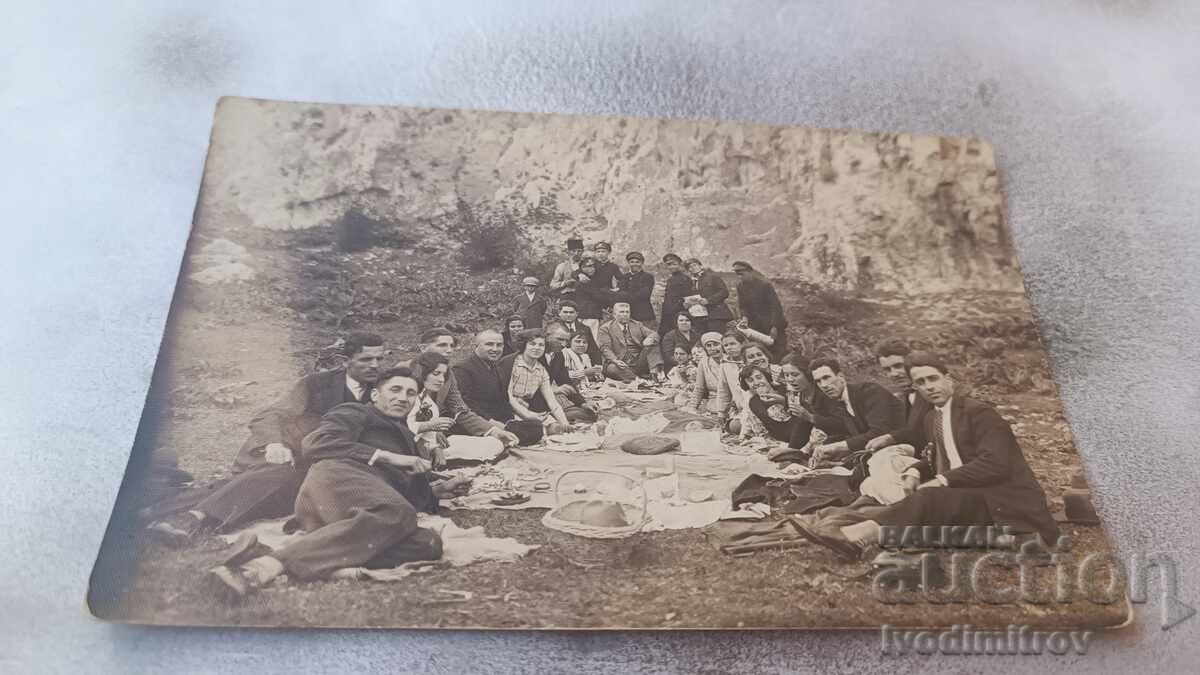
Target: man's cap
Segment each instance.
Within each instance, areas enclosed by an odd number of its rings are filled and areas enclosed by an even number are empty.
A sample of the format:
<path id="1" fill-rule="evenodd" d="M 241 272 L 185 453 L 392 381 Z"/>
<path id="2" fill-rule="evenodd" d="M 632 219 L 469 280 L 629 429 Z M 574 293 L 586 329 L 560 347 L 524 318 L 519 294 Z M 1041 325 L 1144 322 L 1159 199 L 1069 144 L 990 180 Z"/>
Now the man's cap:
<path id="1" fill-rule="evenodd" d="M 526 277 L 522 280 L 522 284 L 526 286 L 539 286 L 539 280 L 535 277 L 529 276 L 531 277 Z"/>
<path id="2" fill-rule="evenodd" d="M 753 269 L 751 265 L 744 261 L 739 260 L 732 263 L 731 268 L 736 272 L 739 268 L 748 270 Z"/>
<path id="3" fill-rule="evenodd" d="M 584 243 L 582 239 L 576 238 L 568 238 L 566 243 L 568 250 L 584 250 Z"/>
<path id="4" fill-rule="evenodd" d="M 713 331 L 704 333 L 701 337 L 701 343 L 715 342 L 720 343 L 723 337 L 721 333 Z"/>
<path id="5" fill-rule="evenodd" d="M 594 263 L 596 260 L 595 256 L 590 253 L 585 253 L 580 257 L 580 262 L 581 266 L 585 263 L 590 262 Z"/>
<path id="6" fill-rule="evenodd" d="M 687 266 L 691 266 L 693 264 L 697 264 L 703 266 L 703 263 L 699 259 L 695 258 L 689 258 L 683 263 Z"/>
<path id="7" fill-rule="evenodd" d="M 601 241 L 596 243 L 592 247 L 594 251 L 605 250 L 612 252 L 612 245 L 607 242 Z"/>
<path id="8" fill-rule="evenodd" d="M 663 256 L 662 261 L 663 263 L 667 263 L 673 261 L 682 264 L 682 258 L 678 255 L 674 253 L 668 253 Z"/>
<path id="9" fill-rule="evenodd" d="M 642 253 L 635 251 L 626 254 L 626 260 L 631 262 L 633 261 L 644 262 L 645 259 Z"/>

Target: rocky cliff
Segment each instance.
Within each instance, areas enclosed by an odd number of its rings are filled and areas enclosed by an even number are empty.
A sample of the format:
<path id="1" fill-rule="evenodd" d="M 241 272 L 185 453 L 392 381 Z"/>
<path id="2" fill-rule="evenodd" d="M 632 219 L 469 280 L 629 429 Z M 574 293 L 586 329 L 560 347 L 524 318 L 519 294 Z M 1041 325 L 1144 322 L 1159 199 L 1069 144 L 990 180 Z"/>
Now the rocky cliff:
<path id="1" fill-rule="evenodd" d="M 609 118 L 286 103 L 224 98 L 218 110 L 198 213 L 200 223 L 288 230 L 332 223 L 353 206 L 421 236 L 433 236 L 456 214 L 458 201 L 508 210 L 547 247 L 559 247 L 568 235 L 613 242 L 617 253 L 637 248 L 653 259 L 668 251 L 695 256 L 721 270 L 737 259 L 749 260 L 771 276 L 796 277 L 838 288 L 875 289 L 911 293 L 966 288 L 1021 291 L 1021 278 L 1002 217 L 1001 199 L 991 146 L 979 140 L 817 130 L 712 122 Z"/>

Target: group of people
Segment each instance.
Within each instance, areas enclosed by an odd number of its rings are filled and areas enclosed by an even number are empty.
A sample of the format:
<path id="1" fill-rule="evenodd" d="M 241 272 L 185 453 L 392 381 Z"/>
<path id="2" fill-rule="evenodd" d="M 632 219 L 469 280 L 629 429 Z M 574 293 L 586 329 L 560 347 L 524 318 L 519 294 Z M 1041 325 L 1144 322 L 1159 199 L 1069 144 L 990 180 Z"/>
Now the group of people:
<path id="1" fill-rule="evenodd" d="M 630 384 L 641 379 L 673 399 L 683 411 L 710 418 L 728 434 L 777 440 L 771 459 L 821 466 L 863 464 L 874 457 L 892 457 L 890 483 L 867 492 L 851 506 L 796 523 L 806 537 L 847 557 L 857 557 L 883 525 L 1003 525 L 1053 541 L 1057 530 L 1043 495 L 1008 425 L 990 405 L 959 394 L 945 364 L 898 341 L 885 342 L 877 350 L 879 364 L 895 392 L 869 381 L 849 382 L 836 358 L 788 353 L 786 319 L 775 288 L 747 262 L 735 262 L 740 319 L 730 309 L 725 281 L 700 263 L 668 253 L 662 260 L 669 272 L 658 321 L 650 297 L 656 283 L 639 253 L 629 253 L 626 273 L 607 260 L 612 247 L 602 241 L 586 254 L 579 240 L 571 240 L 568 260 L 557 267 L 545 293 L 536 277 L 525 278 L 510 321 L 475 333 L 470 355 L 450 363 L 458 341 L 453 332 L 436 326 L 421 334 L 417 356 L 387 368 L 382 336 L 355 332 L 344 341 L 345 367 L 303 377 L 282 399 L 256 415 L 235 464 L 236 476 L 210 490 L 194 490 L 155 513 L 148 530 L 178 546 L 206 533 L 236 530 L 255 520 L 293 515 L 291 525 L 308 533 L 294 544 L 270 551 L 251 536 L 239 538 L 227 560 L 209 572 L 222 588 L 243 596 L 284 573 L 299 579 L 320 578 L 339 568 L 385 566 L 440 557 L 439 534 L 418 527 L 417 511 L 436 512 L 438 500 L 464 494 L 470 482 L 441 473 L 448 434 L 494 438 L 503 446 L 526 445 L 597 419 L 598 408 L 587 390 L 608 379 Z"/>

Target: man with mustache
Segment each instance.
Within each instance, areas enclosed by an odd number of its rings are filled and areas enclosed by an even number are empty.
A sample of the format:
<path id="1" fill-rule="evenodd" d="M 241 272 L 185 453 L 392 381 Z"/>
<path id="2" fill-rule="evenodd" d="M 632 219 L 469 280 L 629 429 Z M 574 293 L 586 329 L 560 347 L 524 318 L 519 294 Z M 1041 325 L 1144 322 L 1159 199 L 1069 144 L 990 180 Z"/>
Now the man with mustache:
<path id="1" fill-rule="evenodd" d="M 249 424 L 250 432 L 235 461 L 236 476 L 199 501 L 183 505 L 187 510 L 151 524 L 148 528 L 151 534 L 171 545 L 183 546 L 202 534 L 234 530 L 252 521 L 286 516 L 292 513 L 296 496 L 307 472 L 307 462 L 295 455 L 304 437 L 316 428 L 323 414 L 342 403 L 363 401 L 366 390 L 377 380 L 385 356 L 384 339 L 379 335 L 355 332 L 346 337 L 343 350 L 348 360 L 343 368 L 310 374 L 296 383 L 285 396 L 256 415 Z"/>

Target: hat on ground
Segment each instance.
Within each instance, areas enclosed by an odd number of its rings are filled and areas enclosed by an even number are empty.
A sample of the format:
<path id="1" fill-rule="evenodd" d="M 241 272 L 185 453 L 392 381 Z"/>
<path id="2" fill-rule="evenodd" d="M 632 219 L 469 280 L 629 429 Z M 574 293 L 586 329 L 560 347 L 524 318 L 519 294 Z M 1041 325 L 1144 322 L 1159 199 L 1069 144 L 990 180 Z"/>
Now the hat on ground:
<path id="1" fill-rule="evenodd" d="M 635 261 L 640 262 L 644 262 L 645 260 L 644 256 L 640 252 L 634 251 L 626 254 L 626 260 L 630 262 Z"/>
<path id="2" fill-rule="evenodd" d="M 568 238 L 566 242 L 568 250 L 584 250 L 584 243 L 582 239 L 576 238 Z"/>
<path id="3" fill-rule="evenodd" d="M 721 333 L 713 331 L 714 332 L 707 332 L 702 335 L 700 341 L 702 344 L 710 342 L 715 342 L 720 343 L 723 337 Z"/>
<path id="4" fill-rule="evenodd" d="M 682 264 L 682 258 L 676 254 L 672 253 L 668 253 L 663 256 L 662 261 L 664 263 L 674 262 Z"/>
<path id="5" fill-rule="evenodd" d="M 594 251 L 605 250 L 611 252 L 612 248 L 611 244 L 607 242 L 602 241 L 595 243 L 592 247 Z"/>
<path id="6" fill-rule="evenodd" d="M 522 284 L 526 286 L 539 286 L 539 280 L 535 277 L 530 276 L 526 277 L 522 280 Z"/>

